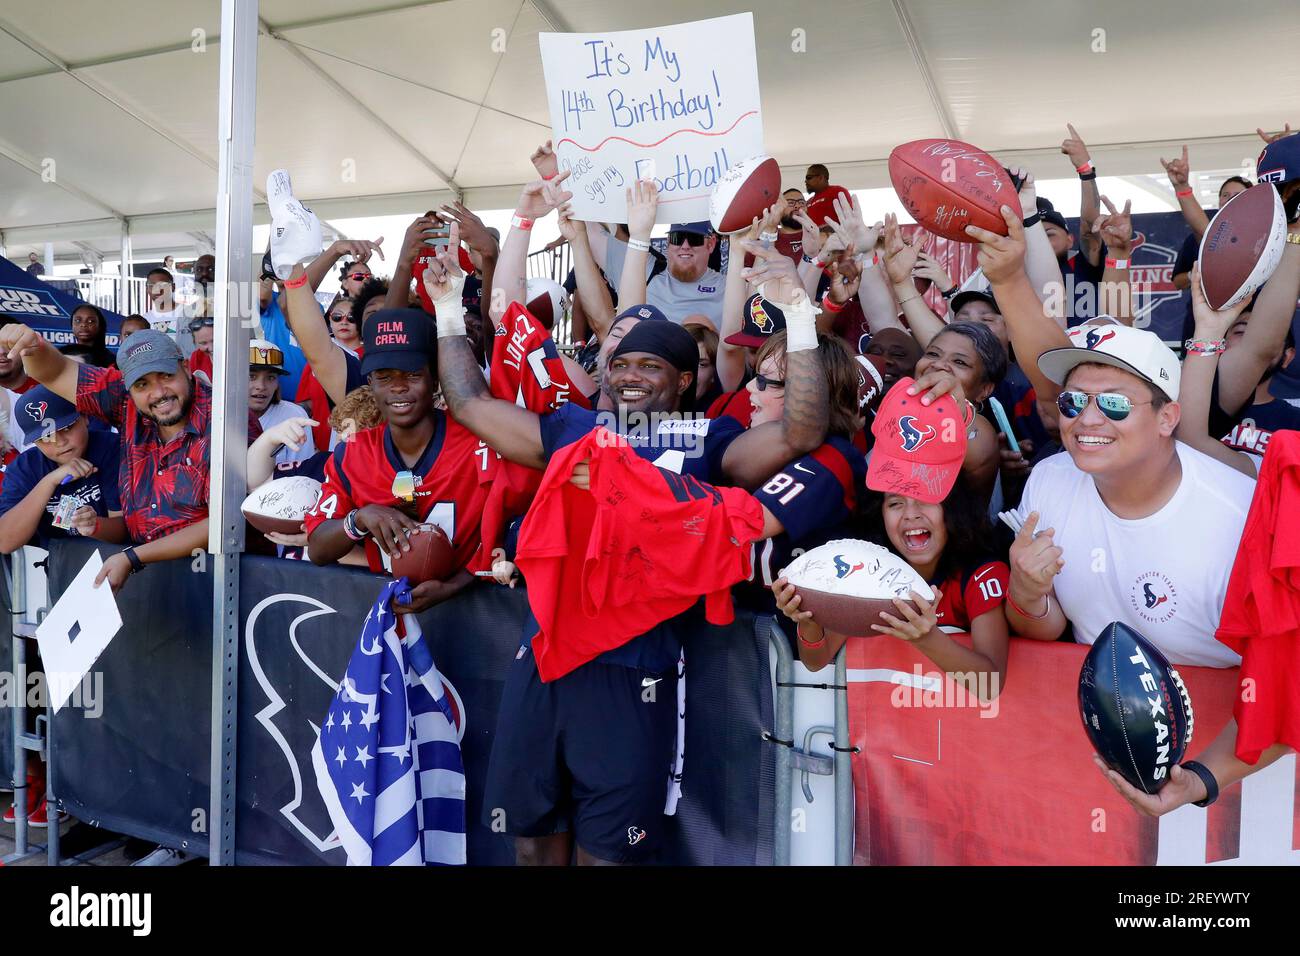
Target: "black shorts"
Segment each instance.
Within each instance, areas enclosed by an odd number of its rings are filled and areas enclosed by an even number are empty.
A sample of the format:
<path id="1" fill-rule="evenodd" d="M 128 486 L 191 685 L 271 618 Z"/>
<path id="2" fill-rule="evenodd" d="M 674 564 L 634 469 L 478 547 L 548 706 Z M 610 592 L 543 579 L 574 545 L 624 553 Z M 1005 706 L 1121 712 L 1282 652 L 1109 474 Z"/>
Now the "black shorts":
<path id="1" fill-rule="evenodd" d="M 591 662 L 548 684 L 540 681 L 531 649 L 525 647 L 506 678 L 486 782 L 483 819 L 488 827 L 517 836 L 540 837 L 570 830 L 577 845 L 590 855 L 614 863 L 647 862 L 663 843 L 666 827 L 664 807 L 675 751 L 677 691 L 675 667 L 662 675 L 624 666 Z"/>

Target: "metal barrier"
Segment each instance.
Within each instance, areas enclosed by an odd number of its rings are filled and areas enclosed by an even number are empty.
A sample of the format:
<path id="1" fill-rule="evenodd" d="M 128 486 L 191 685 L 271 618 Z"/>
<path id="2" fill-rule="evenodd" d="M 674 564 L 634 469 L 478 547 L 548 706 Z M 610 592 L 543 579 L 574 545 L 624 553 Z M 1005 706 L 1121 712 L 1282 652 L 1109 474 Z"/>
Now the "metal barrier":
<path id="1" fill-rule="evenodd" d="M 803 791 L 807 800 L 813 800 L 808 780 L 809 774 L 834 777 L 835 866 L 852 866 L 854 830 L 854 802 L 848 720 L 846 647 L 836 655 L 834 684 L 799 684 L 794 681 L 794 662 L 789 640 L 775 615 L 770 621 L 769 644 L 776 655 L 773 732 L 764 734 L 764 739 L 777 745 L 775 760 L 774 839 L 774 865 L 791 866 L 792 792 L 795 771 L 800 771 Z M 806 728 L 801 749 L 794 740 L 794 695 L 798 687 L 833 691 L 835 698 L 834 726 L 817 725 Z M 817 735 L 831 736 L 833 756 L 813 753 L 810 744 Z"/>

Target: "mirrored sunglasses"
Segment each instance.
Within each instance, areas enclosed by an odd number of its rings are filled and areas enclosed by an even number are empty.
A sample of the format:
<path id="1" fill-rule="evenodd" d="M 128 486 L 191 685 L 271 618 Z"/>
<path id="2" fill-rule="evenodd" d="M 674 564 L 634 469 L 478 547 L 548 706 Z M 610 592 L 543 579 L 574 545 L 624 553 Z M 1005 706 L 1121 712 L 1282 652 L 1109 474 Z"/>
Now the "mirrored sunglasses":
<path id="1" fill-rule="evenodd" d="M 415 498 L 416 480 L 414 474 L 409 470 L 403 470 L 395 475 L 391 490 L 394 497 L 407 502 L 413 502 Z"/>
<path id="2" fill-rule="evenodd" d="M 1124 395 L 1117 393 L 1090 393 L 1074 390 L 1065 390 L 1058 395 L 1057 404 L 1061 414 L 1070 419 L 1076 418 L 1087 408 L 1090 401 L 1095 398 L 1099 409 L 1109 420 L 1120 421 L 1126 419 L 1136 405 L 1152 404 L 1151 401 L 1135 402 Z"/>

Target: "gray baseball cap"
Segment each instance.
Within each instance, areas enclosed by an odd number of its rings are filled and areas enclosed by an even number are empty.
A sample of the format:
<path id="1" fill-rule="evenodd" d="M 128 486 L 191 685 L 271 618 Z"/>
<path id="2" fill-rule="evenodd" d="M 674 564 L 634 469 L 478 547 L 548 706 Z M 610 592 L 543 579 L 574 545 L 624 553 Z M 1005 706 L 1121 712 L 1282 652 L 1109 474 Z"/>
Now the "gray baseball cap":
<path id="1" fill-rule="evenodd" d="M 118 351 L 117 362 L 125 387 L 129 390 L 136 381 L 153 372 L 174 373 L 184 357 L 179 347 L 169 335 L 154 329 L 145 329 L 133 334 Z"/>

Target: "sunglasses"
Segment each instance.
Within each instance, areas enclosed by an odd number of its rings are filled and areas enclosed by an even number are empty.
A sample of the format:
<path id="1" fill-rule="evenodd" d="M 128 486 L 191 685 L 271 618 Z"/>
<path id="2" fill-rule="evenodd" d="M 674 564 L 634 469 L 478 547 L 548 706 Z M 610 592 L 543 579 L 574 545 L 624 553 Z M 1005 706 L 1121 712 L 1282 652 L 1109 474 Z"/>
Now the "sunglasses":
<path id="1" fill-rule="evenodd" d="M 353 325 L 351 311 L 346 311 L 344 312 L 337 312 L 331 313 L 329 317 L 331 321 L 338 322 L 346 322 Z"/>
<path id="2" fill-rule="evenodd" d="M 412 470 L 403 470 L 395 475 L 392 485 L 391 490 L 394 497 L 407 502 L 415 501 L 416 480 Z"/>
<path id="3" fill-rule="evenodd" d="M 348 273 L 345 278 L 357 281 L 365 280 L 371 277 L 371 273 L 354 272 L 352 273 Z"/>
<path id="4" fill-rule="evenodd" d="M 697 233 L 682 231 L 671 231 L 668 236 L 668 242 L 672 245 L 689 245 L 697 248 L 705 244 L 707 236 Z"/>
<path id="5" fill-rule="evenodd" d="M 1112 421 L 1122 421 L 1126 419 L 1135 405 L 1152 404 L 1151 401 L 1135 402 L 1124 395 L 1116 393 L 1089 393 L 1081 391 L 1070 390 L 1059 393 L 1057 404 L 1061 414 L 1070 419 L 1076 418 L 1087 408 L 1090 401 L 1095 397 L 1099 410 Z"/>
<path id="6" fill-rule="evenodd" d="M 769 388 L 776 389 L 783 389 L 786 384 L 784 380 L 770 378 L 761 373 L 757 373 L 754 379 L 758 391 L 765 391 Z"/>

